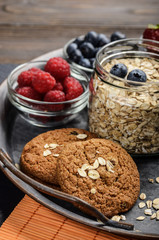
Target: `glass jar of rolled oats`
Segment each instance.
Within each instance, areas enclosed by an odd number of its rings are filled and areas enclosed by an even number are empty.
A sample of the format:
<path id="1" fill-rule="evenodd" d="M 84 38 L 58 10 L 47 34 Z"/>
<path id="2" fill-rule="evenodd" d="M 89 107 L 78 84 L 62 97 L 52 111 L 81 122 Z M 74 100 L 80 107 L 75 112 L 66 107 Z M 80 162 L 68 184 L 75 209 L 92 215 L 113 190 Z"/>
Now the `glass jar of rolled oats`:
<path id="1" fill-rule="evenodd" d="M 159 153 L 159 42 L 142 39 L 126 39 L 110 43 L 102 48 L 97 54 L 95 64 L 95 69 L 90 81 L 89 115 L 89 129 L 91 132 L 96 133 L 101 137 L 112 140 L 118 143 L 130 153 L 133 154 L 153 154 Z M 140 81 L 128 80 L 128 76 L 131 71 L 137 69 L 142 70 L 146 75 L 146 81 Z M 127 69 L 126 77 L 120 77 L 110 73 L 113 66 L 120 63 L 125 65 Z"/>

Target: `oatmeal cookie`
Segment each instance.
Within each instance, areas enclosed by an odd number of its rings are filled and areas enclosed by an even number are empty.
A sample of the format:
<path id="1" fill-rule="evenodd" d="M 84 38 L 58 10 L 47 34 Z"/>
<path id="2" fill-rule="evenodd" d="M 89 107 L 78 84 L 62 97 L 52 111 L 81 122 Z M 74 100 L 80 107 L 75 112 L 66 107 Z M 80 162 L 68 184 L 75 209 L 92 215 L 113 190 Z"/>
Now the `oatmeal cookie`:
<path id="1" fill-rule="evenodd" d="M 84 200 L 95 207 L 105 215 L 109 217 L 129 210 L 135 203 L 138 197 L 140 189 L 140 184 L 139 173 L 136 164 L 128 153 L 119 145 L 109 140 L 103 139 L 92 139 L 84 142 L 75 142 L 71 144 L 67 144 L 61 153 L 57 168 L 58 181 L 62 190 L 62 191 L 80 198 Z"/>
<path id="2" fill-rule="evenodd" d="M 72 128 L 66 128 L 62 129 L 58 129 L 51 131 L 46 132 L 39 135 L 26 144 L 23 150 L 21 155 L 20 164 L 21 170 L 30 176 L 41 181 L 48 183 L 54 184 L 58 184 L 56 174 L 56 168 L 59 155 L 61 151 L 67 143 L 73 142 L 76 141 L 84 141 L 91 138 L 96 137 L 96 135 L 82 129 Z"/>

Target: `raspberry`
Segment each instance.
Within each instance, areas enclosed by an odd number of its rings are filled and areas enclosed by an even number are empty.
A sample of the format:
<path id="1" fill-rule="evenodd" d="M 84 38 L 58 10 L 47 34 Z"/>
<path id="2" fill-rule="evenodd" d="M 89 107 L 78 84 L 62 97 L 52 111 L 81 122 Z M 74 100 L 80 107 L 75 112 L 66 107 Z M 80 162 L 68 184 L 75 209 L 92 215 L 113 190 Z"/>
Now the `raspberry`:
<path id="1" fill-rule="evenodd" d="M 31 99 L 38 100 L 40 101 L 42 97 L 41 96 L 38 92 L 36 92 L 33 88 L 29 86 L 24 86 L 26 87 L 21 87 L 16 89 L 16 92 L 19 94 Z"/>
<path id="2" fill-rule="evenodd" d="M 49 91 L 48 91 L 44 97 L 44 101 L 49 102 L 61 102 L 65 101 L 65 96 L 64 92 L 63 92 L 59 90 L 51 90 Z M 64 108 L 64 104 L 55 104 L 51 105 L 48 105 L 49 110 L 54 111 L 59 111 L 63 109 Z"/>
<path id="3" fill-rule="evenodd" d="M 54 87 L 53 90 L 58 90 L 63 91 L 63 87 L 61 83 L 59 82 L 57 82 Z"/>
<path id="4" fill-rule="evenodd" d="M 31 71 L 32 73 L 36 73 L 43 70 L 41 70 L 41 69 L 33 67 L 34 68 L 32 68 L 27 71 Z"/>
<path id="5" fill-rule="evenodd" d="M 68 63 L 63 58 L 59 57 L 55 57 L 50 59 L 49 59 L 45 66 L 45 71 L 50 73 L 57 81 L 63 81 L 64 78 L 70 75 L 70 67 Z"/>
<path id="6" fill-rule="evenodd" d="M 55 85 L 56 84 L 56 80 L 48 73 L 41 70 L 41 71 L 36 72 L 35 77 L 32 81 L 32 85 L 37 92 L 41 93 L 45 93 L 52 89 Z"/>
<path id="7" fill-rule="evenodd" d="M 37 72 L 41 71 L 42 70 L 37 68 L 34 68 L 30 69 L 26 71 L 21 72 L 20 75 L 19 75 L 17 80 L 19 87 L 28 86 L 32 86 L 32 81 L 35 77 Z"/>
<path id="8" fill-rule="evenodd" d="M 83 88 L 81 84 L 80 84 L 78 80 L 72 77 L 67 77 L 66 79 L 65 77 L 64 84 L 63 83 L 66 94 L 66 100 L 70 100 L 76 98 L 82 94 L 83 92 Z"/>
<path id="9" fill-rule="evenodd" d="M 151 25 L 151 24 L 147 26 L 149 27 L 145 29 L 143 33 L 143 38 L 145 39 L 149 39 L 159 41 L 159 25 Z"/>
<path id="10" fill-rule="evenodd" d="M 33 74 L 31 71 L 23 71 L 18 77 L 18 81 L 17 79 L 19 87 L 27 86 L 31 86 L 32 82 Z"/>

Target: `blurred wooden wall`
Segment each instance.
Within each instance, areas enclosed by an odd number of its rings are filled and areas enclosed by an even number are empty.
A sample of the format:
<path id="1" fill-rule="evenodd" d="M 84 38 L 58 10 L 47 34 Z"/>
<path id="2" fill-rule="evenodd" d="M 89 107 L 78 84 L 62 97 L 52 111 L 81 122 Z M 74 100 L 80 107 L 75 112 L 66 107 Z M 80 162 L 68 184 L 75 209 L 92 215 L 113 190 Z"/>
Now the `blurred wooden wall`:
<path id="1" fill-rule="evenodd" d="M 0 63 L 21 63 L 29 60 L 42 54 L 62 47 L 69 39 L 86 33 L 91 30 L 104 33 L 109 36 L 114 31 L 119 30 L 124 32 L 129 37 L 140 37 L 144 29 L 149 23 L 154 24 L 159 23 L 159 0 L 95 0 L 81 0 L 79 1 L 71 0 L 0 0 Z"/>

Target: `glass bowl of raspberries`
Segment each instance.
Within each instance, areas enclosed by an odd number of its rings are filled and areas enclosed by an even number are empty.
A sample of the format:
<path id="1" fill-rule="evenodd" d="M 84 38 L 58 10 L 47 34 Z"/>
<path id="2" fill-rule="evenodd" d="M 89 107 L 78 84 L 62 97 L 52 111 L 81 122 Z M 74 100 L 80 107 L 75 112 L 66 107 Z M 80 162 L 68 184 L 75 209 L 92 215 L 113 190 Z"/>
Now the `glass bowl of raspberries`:
<path id="1" fill-rule="evenodd" d="M 97 53 L 103 46 L 109 44 L 107 43 L 113 42 L 117 40 L 125 39 L 126 37 L 127 36 L 123 33 L 118 31 L 112 33 L 109 39 L 105 34 L 101 33 L 98 33 L 94 31 L 90 31 L 84 35 L 78 37 L 70 40 L 71 41 L 67 42 L 63 49 L 63 54 L 65 58 L 68 61 L 76 67 L 84 71 L 89 75 L 93 72 L 95 59 Z"/>
<path id="2" fill-rule="evenodd" d="M 21 65 L 16 68 L 12 71 L 8 77 L 8 97 L 10 101 L 15 107 L 23 118 L 32 124 L 37 126 L 44 127 L 56 126 L 61 125 L 67 123 L 75 118 L 79 112 L 83 110 L 87 106 L 88 100 L 88 92 L 89 79 L 86 73 L 70 65 L 67 61 L 60 57 L 53 57 L 46 61 L 32 61 Z"/>

